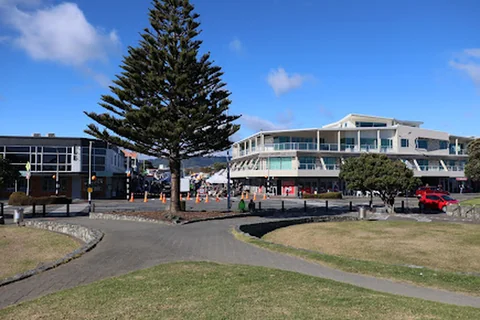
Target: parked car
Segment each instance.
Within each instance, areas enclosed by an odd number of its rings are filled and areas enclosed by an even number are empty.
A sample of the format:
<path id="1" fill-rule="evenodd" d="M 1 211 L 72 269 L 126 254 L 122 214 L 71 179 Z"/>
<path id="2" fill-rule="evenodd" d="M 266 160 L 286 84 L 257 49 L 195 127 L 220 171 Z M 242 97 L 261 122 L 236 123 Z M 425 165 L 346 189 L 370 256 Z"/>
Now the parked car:
<path id="1" fill-rule="evenodd" d="M 436 193 L 448 195 L 450 194 L 449 192 L 438 188 L 439 187 L 425 186 L 423 187 L 421 187 L 416 190 L 415 194 L 419 199 L 422 195 L 427 194 Z"/>
<path id="2" fill-rule="evenodd" d="M 458 200 L 454 199 L 447 194 L 439 193 L 425 193 L 420 196 L 419 202 L 419 206 L 420 210 L 427 209 L 442 210 L 440 211 L 446 212 L 447 205 L 453 204 L 457 204 Z"/>

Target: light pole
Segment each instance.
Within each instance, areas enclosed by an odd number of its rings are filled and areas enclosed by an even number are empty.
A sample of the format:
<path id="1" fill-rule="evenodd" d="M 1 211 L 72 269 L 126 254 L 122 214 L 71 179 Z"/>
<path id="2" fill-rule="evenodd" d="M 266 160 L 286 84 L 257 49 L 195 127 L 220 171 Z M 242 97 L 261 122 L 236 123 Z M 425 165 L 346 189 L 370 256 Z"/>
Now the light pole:
<path id="1" fill-rule="evenodd" d="M 230 163 L 229 154 L 229 150 L 227 150 L 227 211 L 230 211 L 231 209 L 231 198 L 230 181 Z"/>
<path id="2" fill-rule="evenodd" d="M 58 147 L 56 147 L 57 161 L 56 169 L 55 182 L 55 193 L 57 197 L 59 194 L 59 190 L 60 186 L 59 181 L 59 152 Z"/>
<path id="3" fill-rule="evenodd" d="M 92 149 L 93 141 L 89 141 L 89 167 L 88 172 L 89 170 L 88 177 L 88 199 L 89 209 L 89 213 L 91 212 L 92 194 L 92 153 Z"/>

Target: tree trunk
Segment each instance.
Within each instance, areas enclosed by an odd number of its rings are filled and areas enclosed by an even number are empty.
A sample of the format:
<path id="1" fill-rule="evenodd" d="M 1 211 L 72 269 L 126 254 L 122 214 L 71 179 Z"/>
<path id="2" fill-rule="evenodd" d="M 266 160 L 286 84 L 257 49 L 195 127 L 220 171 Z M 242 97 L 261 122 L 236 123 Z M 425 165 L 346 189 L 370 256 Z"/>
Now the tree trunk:
<path id="1" fill-rule="evenodd" d="M 180 179 L 181 161 L 170 158 L 169 163 L 171 175 L 171 186 L 170 209 L 170 213 L 175 213 L 180 211 Z"/>

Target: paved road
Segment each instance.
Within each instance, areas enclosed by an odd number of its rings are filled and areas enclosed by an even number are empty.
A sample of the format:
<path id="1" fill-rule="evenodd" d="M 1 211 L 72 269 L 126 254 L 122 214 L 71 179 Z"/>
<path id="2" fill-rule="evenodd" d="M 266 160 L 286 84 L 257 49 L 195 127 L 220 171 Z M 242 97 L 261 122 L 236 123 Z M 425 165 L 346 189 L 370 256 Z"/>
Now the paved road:
<path id="1" fill-rule="evenodd" d="M 203 222 L 180 226 L 163 225 L 123 221 L 91 220 L 86 217 L 77 217 L 73 218 L 50 218 L 104 230 L 105 236 L 95 249 L 80 258 L 54 269 L 32 277 L 0 288 L 0 308 L 23 301 L 33 299 L 52 292 L 93 282 L 98 280 L 173 261 L 210 261 L 225 263 L 262 266 L 303 273 L 309 275 L 326 278 L 380 291 L 459 305 L 480 307 L 480 298 L 431 289 L 396 283 L 367 276 L 346 273 L 293 257 L 265 250 L 236 240 L 230 232 L 233 225 L 256 222 L 264 219 L 253 217 L 238 219 Z"/>

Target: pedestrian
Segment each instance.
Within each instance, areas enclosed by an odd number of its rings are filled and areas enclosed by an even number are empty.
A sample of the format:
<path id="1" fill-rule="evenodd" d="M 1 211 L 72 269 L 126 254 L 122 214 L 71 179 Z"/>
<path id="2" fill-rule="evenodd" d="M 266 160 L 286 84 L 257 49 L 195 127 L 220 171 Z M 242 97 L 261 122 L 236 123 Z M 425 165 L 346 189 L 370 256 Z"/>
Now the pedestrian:
<path id="1" fill-rule="evenodd" d="M 250 198 L 250 201 L 248 207 L 249 212 L 254 212 L 255 210 L 255 203 L 252 198 L 251 200 Z"/>
<path id="2" fill-rule="evenodd" d="M 243 199 L 242 198 L 239 202 L 238 207 L 239 211 L 243 213 L 244 212 L 245 212 L 246 205 Z"/>

